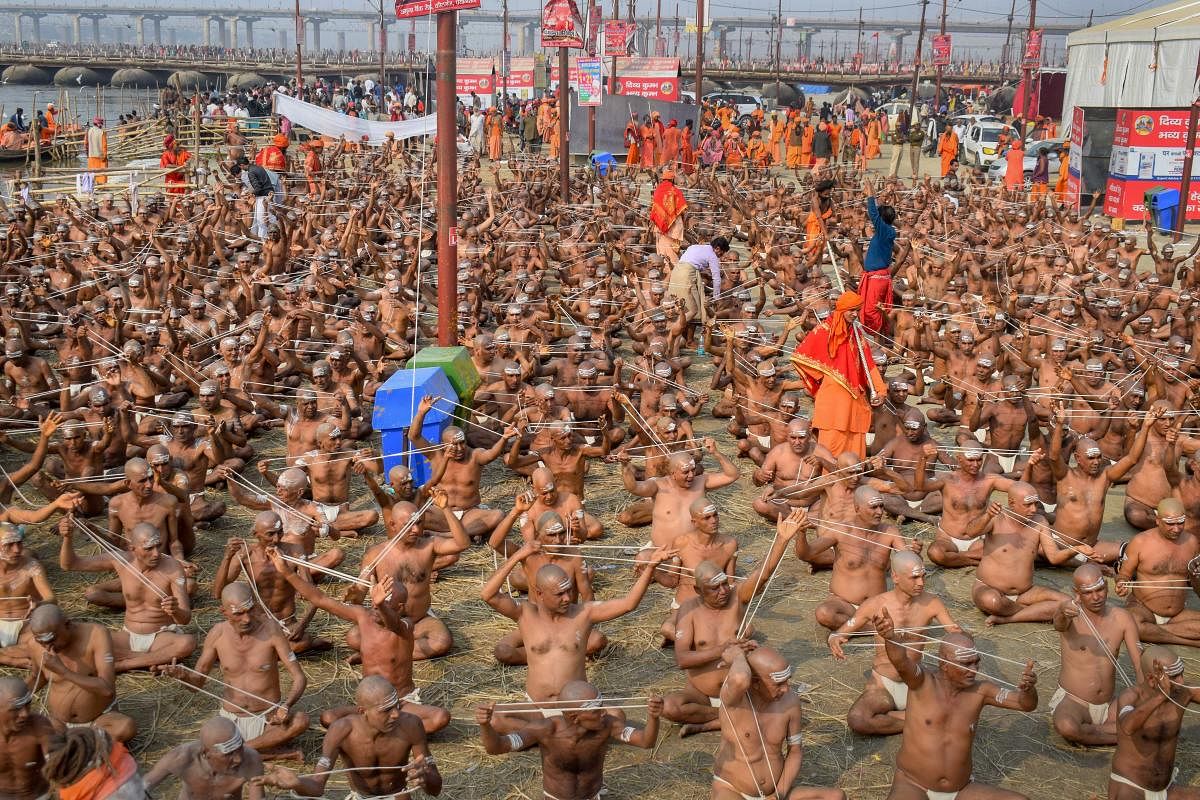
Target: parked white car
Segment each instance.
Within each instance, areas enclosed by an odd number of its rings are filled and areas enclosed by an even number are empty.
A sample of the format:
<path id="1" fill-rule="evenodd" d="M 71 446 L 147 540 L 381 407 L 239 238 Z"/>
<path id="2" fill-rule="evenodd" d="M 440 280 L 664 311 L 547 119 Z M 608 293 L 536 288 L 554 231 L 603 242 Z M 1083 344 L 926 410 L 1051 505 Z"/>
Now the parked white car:
<path id="1" fill-rule="evenodd" d="M 965 165 L 981 168 L 990 166 L 998 157 L 998 144 L 1001 133 L 1007 132 L 1010 136 L 1015 135 L 1015 130 L 1010 126 L 1001 123 L 987 122 L 976 122 L 967 126 L 966 132 L 960 141 L 962 153 L 960 160 Z"/>
<path id="2" fill-rule="evenodd" d="M 704 95 L 703 99 L 705 103 L 714 104 L 718 102 L 729 104 L 733 104 L 736 110 L 735 122 L 744 129 L 748 129 L 753 111 L 763 109 L 762 98 L 745 92 L 729 91 L 719 91 Z"/>

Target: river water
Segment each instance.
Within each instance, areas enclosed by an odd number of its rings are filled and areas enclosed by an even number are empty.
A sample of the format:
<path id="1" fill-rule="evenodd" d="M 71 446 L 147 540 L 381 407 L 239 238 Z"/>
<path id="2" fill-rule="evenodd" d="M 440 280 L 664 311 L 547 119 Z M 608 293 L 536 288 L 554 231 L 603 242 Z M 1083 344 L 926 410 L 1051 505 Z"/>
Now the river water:
<path id="1" fill-rule="evenodd" d="M 5 122 L 19 107 L 24 109 L 27 120 L 31 119 L 35 108 L 45 111 L 47 102 L 53 102 L 61 110 L 66 109 L 66 120 L 72 122 L 89 123 L 97 113 L 97 87 L 80 87 L 34 86 L 10 84 L 0 84 L 0 117 Z M 157 89 L 121 89 L 102 87 L 100 91 L 100 116 L 105 118 L 108 126 L 115 126 L 119 116 L 136 109 L 140 116 L 147 116 L 158 97 Z"/>

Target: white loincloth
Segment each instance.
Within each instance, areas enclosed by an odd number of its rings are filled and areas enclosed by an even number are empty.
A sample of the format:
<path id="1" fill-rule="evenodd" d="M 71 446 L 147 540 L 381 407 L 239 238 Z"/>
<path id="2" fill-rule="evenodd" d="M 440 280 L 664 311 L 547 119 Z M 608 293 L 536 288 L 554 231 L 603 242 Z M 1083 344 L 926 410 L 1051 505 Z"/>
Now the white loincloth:
<path id="1" fill-rule="evenodd" d="M 25 617 L 18 619 L 0 619 L 0 647 L 10 647 L 16 644 L 26 621 Z"/>
<path id="2" fill-rule="evenodd" d="M 1057 503 L 1048 503 L 1042 502 L 1042 505 L 1045 511 L 1053 513 L 1057 507 Z"/>
<path id="3" fill-rule="evenodd" d="M 708 698 L 710 706 L 718 709 L 722 707 L 722 702 L 719 696 Z"/>
<path id="4" fill-rule="evenodd" d="M 1169 791 L 1174 782 L 1178 770 L 1175 770 L 1166 788 L 1162 790 L 1157 791 L 1146 789 L 1127 778 L 1114 772 L 1110 772 L 1110 780 L 1117 783 L 1130 787 L 1142 792 L 1143 800 L 1167 800 L 1169 795 Z"/>
<path id="5" fill-rule="evenodd" d="M 598 441 L 598 436 L 592 436 L 584 435 L 583 438 L 587 445 L 592 446 Z"/>
<path id="6" fill-rule="evenodd" d="M 1014 453 L 1009 455 L 998 455 L 996 456 L 999 462 L 1006 473 L 1009 473 L 1014 471 L 1016 461 L 1019 455 Z"/>
<path id="7" fill-rule="evenodd" d="M 874 442 L 876 435 L 874 431 L 870 431 L 865 434 L 865 442 L 867 446 L 871 446 Z"/>
<path id="8" fill-rule="evenodd" d="M 267 727 L 267 720 L 263 714 L 240 715 L 222 708 L 218 712 L 219 716 L 234 722 L 244 741 L 249 742 L 262 736 Z"/>
<path id="9" fill-rule="evenodd" d="M 1049 705 L 1050 713 L 1054 712 L 1064 699 L 1068 698 L 1087 709 L 1091 720 L 1094 725 L 1101 725 L 1108 719 L 1111 703 L 1095 704 L 1086 702 L 1059 686 L 1051 698 Z"/>
<path id="10" fill-rule="evenodd" d="M 531 709 L 539 712 L 543 718 L 563 717 L 563 712 L 552 708 L 539 708 L 537 709 Z M 536 703 L 528 693 L 525 693 L 526 700 L 531 703 Z"/>
<path id="11" fill-rule="evenodd" d="M 129 646 L 132 653 L 146 653 L 150 651 L 158 634 L 164 632 L 180 632 L 181 628 L 177 625 L 167 625 L 154 632 L 148 633 L 137 633 L 130 631 L 127 627 L 123 627 L 129 638 Z"/>
<path id="12" fill-rule="evenodd" d="M 715 781 L 717 781 L 727 787 L 732 792 L 736 794 L 745 800 L 768 800 L 768 796 L 760 794 L 756 795 L 748 795 L 739 791 L 731 784 L 726 780 L 714 773 L 713 777 Z"/>
<path id="13" fill-rule="evenodd" d="M 412 689 L 412 691 L 401 698 L 402 702 L 405 702 L 415 704 L 422 704 L 421 695 L 421 691 L 419 687 Z M 432 617 L 432 613 L 428 615 Z"/>
<path id="14" fill-rule="evenodd" d="M 894 680 L 882 675 L 875 670 L 872 670 L 872 674 L 879 682 L 891 698 L 897 711 L 902 711 L 906 709 L 909 689 L 907 685 L 903 682 Z"/>
<path id="15" fill-rule="evenodd" d="M 1170 622 L 1175 618 L 1172 616 L 1166 616 L 1160 615 L 1156 613 L 1150 612 L 1152 613 L 1157 624 L 1161 626 Z"/>
<path id="16" fill-rule="evenodd" d="M 772 447 L 772 440 L 769 434 L 765 436 L 760 435 L 748 432 L 748 437 L 757 442 L 761 448 L 765 448 L 769 451 Z"/>
<path id="17" fill-rule="evenodd" d="M 342 510 L 349 505 L 345 503 L 325 503 L 313 501 L 319 510 L 326 522 L 332 524 L 337 518 Z"/>
<path id="18" fill-rule="evenodd" d="M 457 520 L 461 521 L 464 517 L 468 510 L 469 509 L 451 509 L 451 513 L 454 515 Z"/>
<path id="19" fill-rule="evenodd" d="M 361 795 L 355 791 L 351 790 L 347 795 L 345 800 L 406 800 L 410 797 L 410 793 L 406 791 L 396 793 L 396 794 L 375 796 L 369 795 Z"/>

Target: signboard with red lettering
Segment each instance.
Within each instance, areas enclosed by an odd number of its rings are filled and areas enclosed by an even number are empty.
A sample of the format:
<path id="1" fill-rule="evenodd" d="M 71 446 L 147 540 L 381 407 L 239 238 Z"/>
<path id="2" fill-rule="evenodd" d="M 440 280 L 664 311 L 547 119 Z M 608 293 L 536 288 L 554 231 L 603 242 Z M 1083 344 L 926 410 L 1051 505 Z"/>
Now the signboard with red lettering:
<path id="1" fill-rule="evenodd" d="M 524 99 L 532 99 L 535 86 L 535 57 L 513 57 L 511 61 L 511 67 L 508 82 L 509 91 Z"/>
<path id="2" fill-rule="evenodd" d="M 949 66 L 951 62 L 952 46 L 951 34 L 934 35 L 932 42 L 932 65 L 935 67 L 942 67 Z"/>
<path id="3" fill-rule="evenodd" d="M 617 58 L 616 63 L 616 93 L 643 97 L 650 99 L 674 102 L 680 102 L 680 63 L 678 58 Z M 606 70 L 610 69 L 610 63 L 606 61 L 604 65 Z"/>
<path id="4" fill-rule="evenodd" d="M 541 33 L 541 43 L 543 47 L 564 47 L 583 48 L 586 30 L 585 25 L 575 0 L 546 0 L 543 11 Z"/>
<path id="5" fill-rule="evenodd" d="M 490 99 L 496 87 L 494 59 L 490 58 L 458 58 L 457 62 L 456 77 L 456 94 L 462 98 L 468 98 L 472 91 L 483 100 L 485 104 L 490 104 Z"/>
<path id="6" fill-rule="evenodd" d="M 602 55 L 606 57 L 627 56 L 636 30 L 636 24 L 620 20 L 606 20 L 603 24 L 603 44 Z"/>
<path id="7" fill-rule="evenodd" d="M 433 14 L 480 8 L 482 4 L 481 0 L 397 0 L 395 4 L 396 15 L 398 19 L 407 19 L 425 16 Z"/>
<path id="8" fill-rule="evenodd" d="M 1023 59 L 1023 66 L 1032 68 L 1037 67 L 1041 64 L 1041 57 L 1043 34 L 1041 28 L 1028 33 Z"/>
<path id="9" fill-rule="evenodd" d="M 1065 200 L 1068 206 L 1076 210 L 1080 209 L 1080 200 L 1082 192 L 1082 179 L 1083 149 L 1085 129 L 1085 113 L 1083 108 L 1077 106 L 1074 110 L 1071 127 L 1070 145 L 1068 155 L 1068 168 L 1066 196 Z"/>
<path id="10" fill-rule="evenodd" d="M 1183 164 L 1189 116 L 1189 110 L 1137 109 L 1119 109 L 1116 116 L 1104 210 L 1105 215 L 1140 221 L 1145 218 L 1143 195 L 1146 190 L 1157 187 L 1180 189 L 1182 184 Z M 1193 163 L 1191 196 L 1188 203 L 1187 220 L 1200 218 L 1200 159 Z"/>
<path id="11" fill-rule="evenodd" d="M 578 93 L 578 103 L 581 107 L 600 106 L 602 101 L 602 60 L 598 57 L 581 57 L 576 60 L 576 69 L 572 77 Z"/>

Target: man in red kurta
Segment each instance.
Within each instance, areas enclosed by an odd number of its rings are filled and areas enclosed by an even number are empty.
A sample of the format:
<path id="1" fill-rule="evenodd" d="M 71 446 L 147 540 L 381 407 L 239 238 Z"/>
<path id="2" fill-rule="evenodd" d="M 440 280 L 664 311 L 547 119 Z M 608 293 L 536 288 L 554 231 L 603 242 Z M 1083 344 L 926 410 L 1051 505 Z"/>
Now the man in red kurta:
<path id="1" fill-rule="evenodd" d="M 858 314 L 864 300 L 855 292 L 845 292 L 838 298 L 834 311 L 829 318 L 810 333 L 796 347 L 792 359 L 814 400 L 812 426 L 819 430 L 818 441 L 835 456 L 848 451 L 866 458 L 866 435 L 872 425 L 872 406 L 881 404 L 885 396 L 885 386 L 873 361 L 869 345 L 857 326 Z"/>
<path id="2" fill-rule="evenodd" d="M 287 172 L 287 159 L 285 151 L 288 145 L 288 137 L 282 134 L 278 134 L 273 137 L 272 144 L 259 151 L 255 158 L 255 164 L 277 173 Z"/>
<path id="3" fill-rule="evenodd" d="M 172 135 L 167 135 L 163 141 L 164 151 L 160 159 L 160 167 L 164 168 L 173 167 L 184 167 L 191 157 L 191 153 L 182 147 L 176 138 Z M 186 176 L 182 168 L 165 173 L 165 181 L 169 187 L 167 191 L 173 194 L 184 194 L 184 189 L 183 185 L 186 181 Z"/>
<path id="4" fill-rule="evenodd" d="M 683 194 L 674 184 L 675 172 L 669 168 L 663 171 L 662 177 L 653 194 L 649 218 L 657 230 L 656 237 L 656 252 L 673 265 L 678 261 L 680 248 L 684 235 L 683 214 L 688 205 Z"/>

